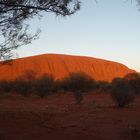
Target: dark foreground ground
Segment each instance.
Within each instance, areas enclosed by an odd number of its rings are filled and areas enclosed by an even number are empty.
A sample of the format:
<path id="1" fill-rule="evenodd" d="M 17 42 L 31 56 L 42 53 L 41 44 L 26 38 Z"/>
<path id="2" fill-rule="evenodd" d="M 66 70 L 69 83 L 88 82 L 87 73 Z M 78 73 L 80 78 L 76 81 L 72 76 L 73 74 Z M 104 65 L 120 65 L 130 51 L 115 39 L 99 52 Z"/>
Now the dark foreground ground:
<path id="1" fill-rule="evenodd" d="M 0 97 L 0 140 L 140 140 L 140 97 L 138 96 L 133 104 L 129 108 L 119 109 L 114 106 L 112 100 L 108 94 L 91 94 L 85 95 L 84 99 L 81 105 L 75 105 L 75 100 L 71 94 L 56 94 L 43 99 L 36 97 L 22 97 L 18 96 L 6 97 Z"/>

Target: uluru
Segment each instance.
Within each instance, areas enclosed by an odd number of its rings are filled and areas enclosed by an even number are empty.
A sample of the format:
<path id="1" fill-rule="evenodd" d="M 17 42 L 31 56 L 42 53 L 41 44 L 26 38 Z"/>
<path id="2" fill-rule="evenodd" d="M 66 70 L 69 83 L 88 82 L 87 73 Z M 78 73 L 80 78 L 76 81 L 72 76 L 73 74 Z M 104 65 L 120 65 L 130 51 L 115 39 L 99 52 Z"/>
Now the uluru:
<path id="1" fill-rule="evenodd" d="M 37 76 L 41 76 L 45 74 L 49 74 L 53 75 L 55 79 L 61 79 L 65 77 L 70 73 L 75 72 L 83 72 L 87 74 L 96 80 L 106 81 L 110 81 L 115 78 L 118 77 L 122 77 L 129 73 L 134 73 L 135 71 L 130 69 L 126 66 L 122 64 L 116 62 L 100 59 L 90 57 L 82 56 L 65 55 L 61 54 L 42 54 L 44 55 L 30 56 L 32 57 L 19 58 L 11 61 L 7 63 L 1 62 L 0 65 L 0 80 L 13 80 L 23 75 L 28 71 L 36 73 Z"/>

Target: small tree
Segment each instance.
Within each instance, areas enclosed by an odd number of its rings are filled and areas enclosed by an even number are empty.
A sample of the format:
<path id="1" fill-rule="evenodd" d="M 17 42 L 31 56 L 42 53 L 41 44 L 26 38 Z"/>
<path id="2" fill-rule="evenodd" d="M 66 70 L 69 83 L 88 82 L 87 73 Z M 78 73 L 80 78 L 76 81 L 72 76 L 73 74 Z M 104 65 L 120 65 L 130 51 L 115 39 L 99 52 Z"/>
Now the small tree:
<path id="1" fill-rule="evenodd" d="M 9 81 L 0 81 L 0 94 L 10 93 L 13 89 L 13 83 Z"/>
<path id="2" fill-rule="evenodd" d="M 117 106 L 121 108 L 126 106 L 133 102 L 134 98 L 134 92 L 132 88 L 126 80 L 119 78 L 115 79 L 112 81 L 112 87 L 111 94 L 114 101 L 116 102 Z"/>
<path id="3" fill-rule="evenodd" d="M 25 70 L 25 73 L 17 78 L 15 81 L 13 81 L 14 84 L 13 89 L 15 92 L 21 94 L 25 96 L 29 95 L 29 93 L 30 93 L 32 88 L 32 84 L 36 77 L 36 73 L 35 72 L 31 70 L 27 70 L 26 72 Z"/>
<path id="4" fill-rule="evenodd" d="M 64 89 L 64 90 L 73 92 L 74 94 L 74 96 L 76 100 L 77 104 L 80 104 L 83 99 L 82 92 L 84 92 L 94 89 L 96 87 L 96 83 L 91 77 L 86 74 L 82 72 L 78 72 L 80 73 L 69 73 L 71 74 L 67 77 L 63 79 L 63 83 L 62 86 Z"/>
<path id="5" fill-rule="evenodd" d="M 135 80 L 140 78 L 140 75 L 137 73 L 130 73 L 124 76 L 125 81 L 126 80 Z"/>
<path id="6" fill-rule="evenodd" d="M 132 74 L 128 74 L 123 78 L 127 80 L 132 87 L 135 93 L 135 94 L 139 94 L 140 92 L 140 75 L 137 73 L 130 73 Z"/>
<path id="7" fill-rule="evenodd" d="M 54 87 L 54 80 L 53 76 L 49 75 L 45 75 L 35 81 L 33 85 L 34 87 L 33 88 L 33 92 L 36 92 L 34 93 L 42 98 L 49 95 L 52 91 L 53 93 Z"/>
<path id="8" fill-rule="evenodd" d="M 8 59 L 13 56 L 12 55 L 12 50 L 16 49 L 21 46 L 24 45 L 31 43 L 34 39 L 38 38 L 38 35 L 40 31 L 38 31 L 34 34 L 31 34 L 29 31 L 30 24 L 28 24 L 31 19 L 35 17 L 40 17 L 46 13 L 53 13 L 57 15 L 66 16 L 72 15 L 73 14 L 78 10 L 80 9 L 80 2 L 77 0 L 0 0 L 0 39 L 1 37 L 0 44 L 0 59 Z"/>
<path id="9" fill-rule="evenodd" d="M 20 80 L 22 79 L 17 79 L 12 83 L 14 84 L 13 88 L 13 92 L 14 90 L 15 92 L 24 96 L 30 95 L 29 94 L 31 90 L 31 86 L 29 82 L 28 81 Z"/>

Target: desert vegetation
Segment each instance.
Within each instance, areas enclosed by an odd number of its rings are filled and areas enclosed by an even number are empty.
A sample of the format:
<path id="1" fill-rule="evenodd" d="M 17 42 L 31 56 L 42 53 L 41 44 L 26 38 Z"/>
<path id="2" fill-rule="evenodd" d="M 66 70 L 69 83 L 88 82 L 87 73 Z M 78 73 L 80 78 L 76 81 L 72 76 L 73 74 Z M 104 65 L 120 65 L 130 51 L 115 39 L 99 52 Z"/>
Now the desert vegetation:
<path id="1" fill-rule="evenodd" d="M 132 87 L 135 93 L 135 94 L 139 94 L 140 92 L 140 75 L 137 73 L 131 73 L 133 74 L 129 74 L 124 77 L 124 79 L 128 81 L 130 86 Z"/>
<path id="2" fill-rule="evenodd" d="M 7 94 L 11 92 L 13 88 L 13 82 L 4 81 L 0 81 L 0 94 L 3 95 Z"/>
<path id="3" fill-rule="evenodd" d="M 70 73 L 70 75 L 62 80 L 62 82 L 61 89 L 62 87 L 64 91 L 68 91 L 72 92 L 76 100 L 77 104 L 80 104 L 83 99 L 83 94 L 84 92 L 88 92 L 92 90 L 95 90 L 97 88 L 97 84 L 96 81 L 86 74 L 81 72 L 77 73 Z"/>
<path id="4" fill-rule="evenodd" d="M 124 79 L 118 78 L 117 78 L 113 80 L 111 84 L 112 88 L 111 86 L 112 90 L 111 88 L 111 94 L 114 101 L 116 102 L 117 106 L 121 108 L 126 106 L 133 102 L 134 98 L 134 91 L 132 87 L 129 83 L 130 82 Z"/>
<path id="5" fill-rule="evenodd" d="M 31 87 L 32 89 L 32 93 L 34 93 L 40 97 L 42 98 L 49 95 L 49 94 L 53 93 L 55 87 L 54 80 L 53 76 L 51 75 L 45 75 L 39 78 L 39 79 L 34 81 L 31 86 L 33 87 Z"/>
<path id="6" fill-rule="evenodd" d="M 0 81 L 0 89 L 1 95 L 7 95 L 7 93 L 14 93 L 19 94 L 25 96 L 34 95 L 43 98 L 50 95 L 61 92 L 66 93 L 71 93 L 75 99 L 76 103 L 79 104 L 82 102 L 84 94 L 89 93 L 87 92 L 100 93 L 109 93 L 114 101 L 118 107 L 123 107 L 127 106 L 133 102 L 136 94 L 137 96 L 140 92 L 140 78 L 139 74 L 129 74 L 127 75 L 123 78 L 117 78 L 113 79 L 111 83 L 104 81 L 96 81 L 86 74 L 81 72 L 75 73 L 71 73 L 66 77 L 60 80 L 55 80 L 53 76 L 48 74 L 46 74 L 40 77 L 36 77 L 36 73 L 29 71 L 26 72 L 26 73 L 15 80 L 13 81 Z"/>
<path id="7" fill-rule="evenodd" d="M 139 78 L 127 78 L 130 77 L 136 77 L 133 75 L 128 75 L 123 78 L 116 78 L 111 81 L 113 82 L 100 81 L 96 81 L 89 76 L 84 73 L 70 73 L 70 75 L 60 80 L 55 80 L 52 75 L 46 74 L 40 77 L 34 74 L 36 77 L 35 79 L 31 72 L 27 72 L 27 75 L 21 76 L 17 79 L 13 81 L 0 81 L 0 114 L 1 132 L 0 139 L 13 139 L 15 140 L 21 137 L 24 139 L 54 139 L 58 138 L 63 140 L 68 138 L 73 133 L 72 140 L 79 139 L 84 140 L 88 138 L 89 140 L 94 139 L 98 139 L 105 140 L 103 139 L 124 140 L 134 140 L 140 138 L 139 116 L 140 116 L 139 110 L 140 104 L 139 90 L 138 86 L 134 86 L 134 81 L 139 83 Z M 23 128 L 25 128 L 28 131 L 23 131 Z M 13 125 L 16 129 L 13 129 Z M 44 134 L 41 132 L 44 131 Z M 13 95 L 15 96 L 8 96 Z"/>

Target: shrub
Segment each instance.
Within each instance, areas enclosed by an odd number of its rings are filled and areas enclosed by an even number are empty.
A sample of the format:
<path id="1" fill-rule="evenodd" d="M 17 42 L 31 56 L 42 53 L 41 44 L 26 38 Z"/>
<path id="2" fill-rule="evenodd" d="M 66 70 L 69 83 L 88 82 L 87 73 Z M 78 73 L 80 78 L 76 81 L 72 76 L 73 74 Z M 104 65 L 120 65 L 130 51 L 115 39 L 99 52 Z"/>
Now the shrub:
<path id="1" fill-rule="evenodd" d="M 136 80 L 140 78 L 140 75 L 137 73 L 130 73 L 124 76 L 125 81 L 126 80 Z"/>
<path id="2" fill-rule="evenodd" d="M 95 89 L 97 84 L 96 83 L 92 78 L 84 73 L 80 72 L 78 73 L 70 73 L 68 77 L 64 78 L 61 82 L 61 88 L 65 90 L 63 91 L 70 91 L 74 93 L 74 97 L 75 97 L 77 103 L 80 104 L 83 98 L 82 93 L 83 92 L 89 91 Z"/>
<path id="3" fill-rule="evenodd" d="M 116 78 L 118 79 L 114 79 L 112 82 L 112 87 L 111 94 L 113 99 L 116 103 L 118 107 L 124 107 L 128 105 L 133 102 L 134 98 L 134 92 L 132 88 L 128 82 L 128 81 L 125 80 L 120 78 Z"/>
<path id="4" fill-rule="evenodd" d="M 34 93 L 42 98 L 46 96 L 50 95 L 50 93 L 52 93 L 54 89 L 54 80 L 53 76 L 49 75 L 45 75 L 36 80 L 35 81 L 33 85 L 34 86 L 33 89 Z"/>
<path id="5" fill-rule="evenodd" d="M 32 86 L 32 84 L 36 77 L 36 73 L 35 72 L 31 70 L 26 70 L 24 74 L 20 76 L 16 79 L 13 81 L 13 91 L 15 91 L 15 92 L 24 96 L 30 95 L 28 94 L 31 92 L 33 84 Z"/>
<path id="6" fill-rule="evenodd" d="M 140 75 L 137 73 L 131 73 L 133 74 L 129 74 L 124 77 L 124 79 L 126 79 L 132 87 L 135 93 L 135 94 L 139 94 L 140 92 Z"/>
<path id="7" fill-rule="evenodd" d="M 29 94 L 31 90 L 31 86 L 30 82 L 19 79 L 17 79 L 12 83 L 14 83 L 13 87 L 13 91 L 15 91 L 15 92 L 24 96 L 30 95 Z"/>
<path id="8" fill-rule="evenodd" d="M 135 93 L 135 94 L 139 94 L 140 92 L 140 79 L 136 79 L 138 80 L 130 80 L 129 83 L 132 87 Z"/>
<path id="9" fill-rule="evenodd" d="M 64 78 L 62 82 L 62 88 L 67 91 L 78 92 L 76 91 L 80 92 L 84 92 L 89 91 L 95 89 L 97 85 L 95 81 L 95 79 L 94 81 L 91 77 L 84 73 L 80 72 L 78 73 L 70 73 L 68 77 Z"/>
<path id="10" fill-rule="evenodd" d="M 54 87 L 54 92 L 64 92 L 64 82 L 62 78 L 62 80 L 58 79 L 60 80 L 55 80 Z"/>
<path id="11" fill-rule="evenodd" d="M 0 93 L 3 94 L 11 92 L 13 90 L 13 86 L 12 82 L 6 81 L 0 81 Z"/>

